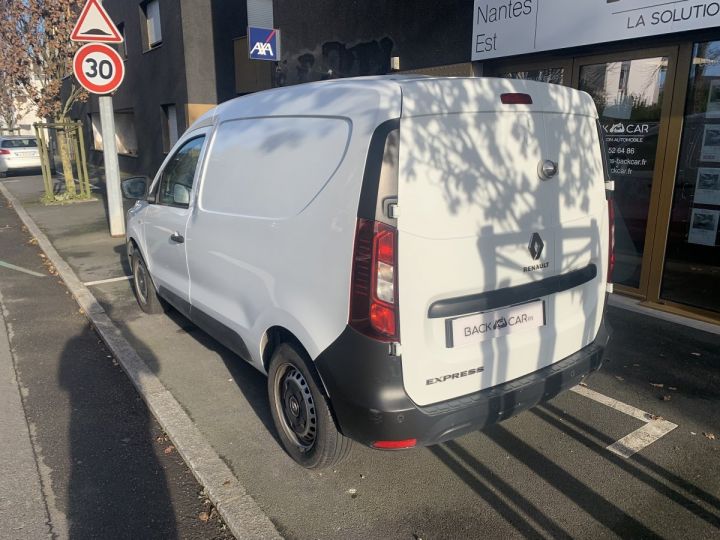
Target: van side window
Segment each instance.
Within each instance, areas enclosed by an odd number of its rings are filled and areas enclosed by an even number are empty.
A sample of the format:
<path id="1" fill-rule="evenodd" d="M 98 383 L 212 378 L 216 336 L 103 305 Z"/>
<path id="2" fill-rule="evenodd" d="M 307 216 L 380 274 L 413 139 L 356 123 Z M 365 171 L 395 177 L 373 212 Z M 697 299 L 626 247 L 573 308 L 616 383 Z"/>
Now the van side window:
<path id="1" fill-rule="evenodd" d="M 182 146 L 172 157 L 165 167 L 162 173 L 157 200 L 159 204 L 188 208 L 195 174 L 205 137 L 201 136 L 189 141 Z"/>

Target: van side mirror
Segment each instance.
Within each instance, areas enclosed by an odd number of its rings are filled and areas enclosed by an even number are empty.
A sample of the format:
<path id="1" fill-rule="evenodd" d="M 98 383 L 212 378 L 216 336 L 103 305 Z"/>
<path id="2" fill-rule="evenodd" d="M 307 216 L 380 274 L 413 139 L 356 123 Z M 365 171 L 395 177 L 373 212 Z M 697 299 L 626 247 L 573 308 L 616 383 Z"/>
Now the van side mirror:
<path id="1" fill-rule="evenodd" d="M 173 199 L 175 204 L 182 205 L 188 205 L 190 197 L 190 190 L 185 186 L 181 184 L 173 184 Z"/>
<path id="2" fill-rule="evenodd" d="M 121 183 L 121 190 L 124 197 L 131 200 L 140 200 L 145 198 L 150 179 L 144 176 L 138 176 L 125 179 Z"/>

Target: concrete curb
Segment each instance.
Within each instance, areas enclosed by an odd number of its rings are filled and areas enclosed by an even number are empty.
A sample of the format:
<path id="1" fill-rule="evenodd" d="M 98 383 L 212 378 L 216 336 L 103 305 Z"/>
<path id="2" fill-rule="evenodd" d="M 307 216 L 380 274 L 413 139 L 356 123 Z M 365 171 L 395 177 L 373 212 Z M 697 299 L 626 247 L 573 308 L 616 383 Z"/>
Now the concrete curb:
<path id="1" fill-rule="evenodd" d="M 234 536 L 239 539 L 277 539 L 282 538 L 273 524 L 200 432 L 181 406 L 123 336 L 93 295 L 64 260 L 15 197 L 0 182 L 0 190 L 43 250 L 98 333 L 122 366 L 156 418 L 200 484 L 204 487 L 209 498 Z"/>

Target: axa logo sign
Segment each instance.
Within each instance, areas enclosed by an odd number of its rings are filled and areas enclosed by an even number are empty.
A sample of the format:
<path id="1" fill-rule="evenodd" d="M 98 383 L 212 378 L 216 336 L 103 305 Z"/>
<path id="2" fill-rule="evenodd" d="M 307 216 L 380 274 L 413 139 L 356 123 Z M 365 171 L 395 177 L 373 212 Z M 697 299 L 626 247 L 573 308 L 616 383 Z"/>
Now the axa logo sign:
<path id="1" fill-rule="evenodd" d="M 258 60 L 279 61 L 279 38 L 280 32 L 276 29 L 249 27 L 248 32 L 249 55 L 250 59 Z"/>
<path id="2" fill-rule="evenodd" d="M 274 54 L 272 46 L 270 43 L 257 42 L 250 51 L 251 57 L 254 53 L 260 56 L 273 56 Z"/>

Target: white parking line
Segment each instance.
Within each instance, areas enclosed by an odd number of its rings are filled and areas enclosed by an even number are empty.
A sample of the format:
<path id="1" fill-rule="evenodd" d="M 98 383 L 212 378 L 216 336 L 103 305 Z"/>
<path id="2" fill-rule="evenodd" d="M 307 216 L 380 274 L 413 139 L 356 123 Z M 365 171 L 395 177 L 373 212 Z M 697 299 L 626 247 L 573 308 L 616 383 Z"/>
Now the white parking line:
<path id="1" fill-rule="evenodd" d="M 619 440 L 606 447 L 610 451 L 622 457 L 627 458 L 643 449 L 678 427 L 677 425 L 647 412 L 599 393 L 583 386 L 577 386 L 570 389 L 572 391 L 642 421 L 646 424 Z"/>
<path id="2" fill-rule="evenodd" d="M 86 286 L 91 286 L 103 284 L 123 281 L 127 280 L 132 279 L 133 275 L 128 275 L 130 276 L 125 276 L 94 281 L 82 283 Z"/>
<path id="3" fill-rule="evenodd" d="M 2 267 L 17 271 L 31 275 L 37 277 L 46 277 L 46 275 L 24 268 L 2 261 L 0 261 L 0 267 Z"/>

